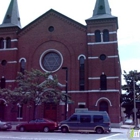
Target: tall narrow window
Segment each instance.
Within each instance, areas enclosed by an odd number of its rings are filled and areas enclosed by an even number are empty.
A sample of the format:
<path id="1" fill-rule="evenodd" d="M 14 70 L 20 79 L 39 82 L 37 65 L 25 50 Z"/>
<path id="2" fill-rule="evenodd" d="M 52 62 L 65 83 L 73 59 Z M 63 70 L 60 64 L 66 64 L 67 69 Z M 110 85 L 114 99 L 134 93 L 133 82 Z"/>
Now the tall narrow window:
<path id="1" fill-rule="evenodd" d="M 25 63 L 26 63 L 24 59 L 22 59 L 20 63 L 20 72 L 24 74 L 25 67 Z"/>
<path id="2" fill-rule="evenodd" d="M 80 64 L 79 71 L 79 88 L 80 90 L 84 90 L 85 88 L 85 60 L 83 56 L 81 56 L 79 60 Z"/>
<path id="3" fill-rule="evenodd" d="M 100 89 L 103 90 L 107 90 L 107 82 L 106 75 L 103 73 L 100 77 Z"/>
<path id="4" fill-rule="evenodd" d="M 4 120 L 5 115 L 4 111 L 5 113 L 5 105 L 3 101 L 4 100 L 0 100 L 0 120 Z"/>
<path id="5" fill-rule="evenodd" d="M 95 33 L 95 42 L 101 42 L 101 35 L 100 30 L 96 30 Z"/>
<path id="6" fill-rule="evenodd" d="M 11 48 L 11 39 L 12 38 L 8 37 L 6 39 L 6 48 Z"/>
<path id="7" fill-rule="evenodd" d="M 103 32 L 103 40 L 104 42 L 108 42 L 109 40 L 109 32 L 106 28 Z"/>
<path id="8" fill-rule="evenodd" d="M 2 38 L 0 38 L 0 49 L 3 49 L 4 47 L 4 39 Z"/>
<path id="9" fill-rule="evenodd" d="M 17 119 L 21 120 L 19 119 L 22 119 L 23 115 L 23 106 L 19 104 L 18 105 L 17 118 Z"/>
<path id="10" fill-rule="evenodd" d="M 5 89 L 5 85 L 6 85 L 4 76 L 2 76 L 0 85 L 2 90 L 4 87 Z"/>

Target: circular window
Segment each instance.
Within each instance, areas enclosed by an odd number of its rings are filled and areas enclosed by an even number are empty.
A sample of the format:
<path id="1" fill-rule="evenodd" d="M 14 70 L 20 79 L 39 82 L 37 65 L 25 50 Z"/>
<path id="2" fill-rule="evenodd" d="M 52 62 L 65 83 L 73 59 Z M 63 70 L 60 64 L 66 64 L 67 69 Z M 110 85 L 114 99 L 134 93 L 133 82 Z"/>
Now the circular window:
<path id="1" fill-rule="evenodd" d="M 101 54 L 100 56 L 100 60 L 105 60 L 106 59 L 106 55 L 105 54 Z"/>
<path id="2" fill-rule="evenodd" d="M 1 63 L 1 65 L 5 66 L 7 63 L 7 61 L 6 60 L 2 60 Z"/>
<path id="3" fill-rule="evenodd" d="M 54 27 L 52 26 L 51 26 L 47 29 L 51 32 L 55 31 L 54 30 Z"/>
<path id="4" fill-rule="evenodd" d="M 46 51 L 48 52 L 44 52 L 41 57 L 40 59 L 41 63 L 41 67 L 44 71 L 55 72 L 56 71 L 61 67 L 62 63 L 62 56 L 59 52 L 55 51 Z"/>

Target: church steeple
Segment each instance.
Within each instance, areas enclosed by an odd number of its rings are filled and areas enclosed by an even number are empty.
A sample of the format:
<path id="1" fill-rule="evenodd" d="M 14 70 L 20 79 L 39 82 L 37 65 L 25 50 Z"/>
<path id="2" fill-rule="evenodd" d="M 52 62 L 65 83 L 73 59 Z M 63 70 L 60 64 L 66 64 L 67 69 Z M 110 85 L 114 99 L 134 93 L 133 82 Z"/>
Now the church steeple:
<path id="1" fill-rule="evenodd" d="M 21 28 L 21 26 L 19 14 L 18 5 L 17 0 L 11 0 L 11 1 L 8 8 L 4 18 L 3 22 L 0 26 L 1 27 L 12 27 L 16 26 L 20 28 Z"/>
<path id="2" fill-rule="evenodd" d="M 91 20 L 102 19 L 108 18 L 112 18 L 116 17 L 111 15 L 111 11 L 108 0 L 96 0 L 96 3 L 94 8 L 93 15 L 92 17 L 87 20 Z"/>

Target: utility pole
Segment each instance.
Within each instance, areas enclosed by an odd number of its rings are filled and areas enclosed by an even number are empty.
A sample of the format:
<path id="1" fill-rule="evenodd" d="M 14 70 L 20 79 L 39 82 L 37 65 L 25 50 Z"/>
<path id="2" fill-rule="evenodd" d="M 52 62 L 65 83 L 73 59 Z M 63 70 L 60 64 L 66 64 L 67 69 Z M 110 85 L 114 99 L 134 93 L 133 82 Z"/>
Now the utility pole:
<path id="1" fill-rule="evenodd" d="M 65 121 L 67 119 L 68 107 L 68 102 L 67 104 L 68 100 L 67 96 L 68 92 L 68 68 L 66 67 L 62 67 L 62 69 L 66 70 L 66 85 L 65 88 L 66 94 L 65 98 L 66 96 L 65 105 Z"/>

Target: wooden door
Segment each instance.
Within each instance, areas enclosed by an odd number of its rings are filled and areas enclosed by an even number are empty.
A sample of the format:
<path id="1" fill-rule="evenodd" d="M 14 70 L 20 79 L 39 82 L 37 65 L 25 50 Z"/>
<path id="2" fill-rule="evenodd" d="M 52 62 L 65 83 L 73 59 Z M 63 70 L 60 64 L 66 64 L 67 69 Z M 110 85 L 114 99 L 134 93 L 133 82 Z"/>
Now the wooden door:
<path id="1" fill-rule="evenodd" d="M 57 105 L 52 103 L 48 103 L 46 104 L 45 105 L 45 113 L 44 118 L 50 119 L 54 121 L 57 121 Z"/>

